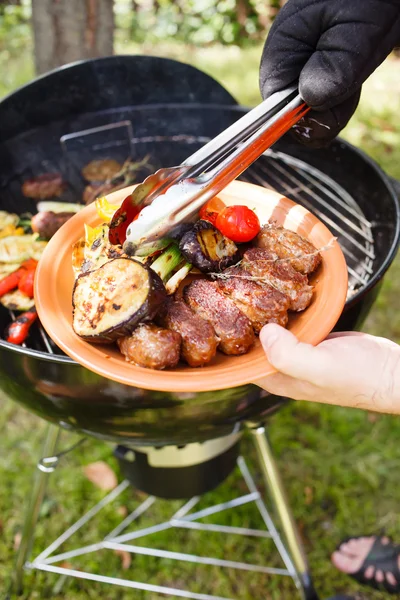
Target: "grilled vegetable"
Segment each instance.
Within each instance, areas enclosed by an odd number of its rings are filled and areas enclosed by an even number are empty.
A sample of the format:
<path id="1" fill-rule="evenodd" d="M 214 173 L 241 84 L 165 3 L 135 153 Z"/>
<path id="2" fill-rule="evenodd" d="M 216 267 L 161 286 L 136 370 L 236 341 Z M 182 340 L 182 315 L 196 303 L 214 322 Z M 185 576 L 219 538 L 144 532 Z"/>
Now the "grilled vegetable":
<path id="1" fill-rule="evenodd" d="M 117 258 L 108 262 L 96 270 L 84 273 L 77 278 L 73 292 L 73 326 L 75 333 L 84 339 L 96 343 L 107 343 L 130 334 L 140 322 L 151 320 L 165 301 L 167 296 L 162 281 L 155 272 L 137 261 L 127 258 Z"/>
<path id="2" fill-rule="evenodd" d="M 17 227 L 14 225 L 7 225 L 5 228 L 0 230 L 0 238 L 5 238 L 11 236 L 19 236 L 24 235 L 25 232 L 23 227 Z"/>
<path id="3" fill-rule="evenodd" d="M 217 197 L 215 197 L 210 200 L 200 209 L 199 214 L 199 219 L 204 220 L 211 222 L 215 227 L 216 220 L 220 212 L 225 208 L 225 203 Z"/>
<path id="4" fill-rule="evenodd" d="M 0 239 L 0 263 L 20 263 L 30 258 L 39 259 L 47 244 L 47 242 L 37 240 L 37 234 L 32 235 L 12 236 L 6 238 Z"/>
<path id="5" fill-rule="evenodd" d="M 107 255 L 108 237 L 108 227 L 104 225 L 95 228 L 85 225 L 85 240 L 83 254 L 83 262 L 81 265 L 82 272 L 87 272 L 98 268 L 110 260 Z"/>
<path id="6" fill-rule="evenodd" d="M 225 237 L 209 222 L 204 220 L 199 220 L 192 229 L 182 237 L 179 247 L 182 253 L 189 262 L 203 272 L 220 271 L 240 260 L 238 249 L 232 241 Z"/>
<path id="7" fill-rule="evenodd" d="M 35 271 L 37 264 L 35 260 L 30 259 L 25 261 L 21 266 L 0 280 L 0 297 L 1 297 L 13 290 L 19 286 L 21 280 L 27 272 L 31 271 Z"/>
<path id="8" fill-rule="evenodd" d="M 114 245 L 123 245 L 126 239 L 126 232 L 131 222 L 137 217 L 141 209 L 133 201 L 131 195 L 128 195 L 114 214 L 110 223 L 109 238 L 110 243 Z"/>
<path id="9" fill-rule="evenodd" d="M 74 273 L 76 277 L 82 272 L 82 267 L 84 263 L 85 257 L 85 238 L 81 237 L 73 246 L 72 253 L 72 266 Z"/>
<path id="10" fill-rule="evenodd" d="M 30 298 L 34 298 L 34 279 L 36 268 L 35 269 L 27 270 L 22 276 L 18 284 L 18 290 Z"/>
<path id="11" fill-rule="evenodd" d="M 31 325 L 36 321 L 37 317 L 37 313 L 35 307 L 19 316 L 13 323 L 11 323 L 7 329 L 6 336 L 6 341 L 14 344 L 19 345 L 23 343 L 28 336 Z"/>
<path id="12" fill-rule="evenodd" d="M 30 298 L 23 293 L 18 289 L 16 289 L 4 295 L 0 299 L 0 304 L 6 308 L 10 310 L 21 311 L 27 311 L 34 307 L 34 302 L 33 298 Z"/>
<path id="13" fill-rule="evenodd" d="M 19 236 L 24 234 L 24 229 L 18 226 L 20 219 L 18 215 L 4 211 L 0 211 L 0 238 L 3 238 L 11 236 Z"/>
<path id="14" fill-rule="evenodd" d="M 117 205 L 109 203 L 105 195 L 96 199 L 95 203 L 96 211 L 100 218 L 104 220 L 107 224 L 112 218 L 117 209 Z"/>
<path id="15" fill-rule="evenodd" d="M 15 226 L 18 224 L 19 220 L 19 216 L 15 214 L 9 213 L 5 211 L 0 211 L 0 231 L 11 225 L 11 226 Z"/>
<path id="16" fill-rule="evenodd" d="M 36 204 L 38 212 L 68 213 L 77 213 L 85 207 L 81 204 L 71 203 L 66 202 L 48 201 L 41 201 Z"/>
<path id="17" fill-rule="evenodd" d="M 260 222 L 255 212 L 244 205 L 236 205 L 227 207 L 220 212 L 216 218 L 215 225 L 222 234 L 235 242 L 240 243 L 248 242 L 254 238 L 260 231 Z"/>
<path id="18" fill-rule="evenodd" d="M 20 265 L 20 263 L 0 263 L 0 281 L 8 275 L 18 269 Z"/>
<path id="19" fill-rule="evenodd" d="M 49 240 L 60 228 L 66 222 L 76 213 L 72 212 L 63 212 L 57 213 L 50 211 L 46 212 L 40 212 L 32 217 L 31 224 L 32 231 L 39 234 L 42 239 Z"/>
<path id="20" fill-rule="evenodd" d="M 166 290 L 168 295 L 174 294 L 192 269 L 192 265 L 189 263 L 185 263 L 180 269 L 173 274 L 165 284 Z"/>
<path id="21" fill-rule="evenodd" d="M 24 269 L 19 268 L 5 277 L 0 281 L 0 297 L 4 295 L 18 287 L 19 282 L 25 272 Z"/>
<path id="22" fill-rule="evenodd" d="M 183 258 L 181 253 L 178 247 L 174 244 L 173 244 L 164 252 L 152 263 L 151 267 L 159 276 L 165 283 L 170 273 L 172 273 L 182 262 Z"/>

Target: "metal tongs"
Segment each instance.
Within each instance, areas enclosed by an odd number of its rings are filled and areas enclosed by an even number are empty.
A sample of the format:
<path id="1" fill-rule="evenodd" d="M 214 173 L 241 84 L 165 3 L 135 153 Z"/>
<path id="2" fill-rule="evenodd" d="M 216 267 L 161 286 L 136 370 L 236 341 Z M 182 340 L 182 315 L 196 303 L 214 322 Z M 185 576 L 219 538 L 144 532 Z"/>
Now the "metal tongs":
<path id="1" fill-rule="evenodd" d="M 303 101 L 295 87 L 275 94 L 247 113 L 240 119 L 183 162 L 180 166 L 162 169 L 147 178 L 133 190 L 132 200 L 135 205 L 144 206 L 138 218 L 129 225 L 124 249 L 127 254 L 134 255 L 138 248 L 167 236 L 180 225 L 192 220 L 204 203 L 216 195 L 244 171 L 272 145 L 310 110 Z"/>

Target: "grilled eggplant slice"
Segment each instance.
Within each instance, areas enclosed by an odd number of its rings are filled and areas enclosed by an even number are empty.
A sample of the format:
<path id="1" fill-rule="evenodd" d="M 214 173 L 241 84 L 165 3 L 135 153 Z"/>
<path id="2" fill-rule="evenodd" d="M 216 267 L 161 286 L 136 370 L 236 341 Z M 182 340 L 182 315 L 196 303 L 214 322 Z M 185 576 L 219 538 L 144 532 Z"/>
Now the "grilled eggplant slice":
<path id="1" fill-rule="evenodd" d="M 237 246 L 230 240 L 224 236 L 209 222 L 204 220 L 200 220 L 195 224 L 193 228 L 182 237 L 179 247 L 182 253 L 189 262 L 203 272 L 218 272 L 235 263 L 240 260 L 240 255 Z"/>
<path id="2" fill-rule="evenodd" d="M 129 258 L 116 258 L 106 263 L 96 270 L 81 274 L 77 279 L 73 291 L 73 327 L 76 334 L 87 341 L 95 343 L 110 343 L 123 336 L 129 336 L 140 322 L 152 320 L 167 297 L 164 286 L 158 275 L 146 266 Z"/>

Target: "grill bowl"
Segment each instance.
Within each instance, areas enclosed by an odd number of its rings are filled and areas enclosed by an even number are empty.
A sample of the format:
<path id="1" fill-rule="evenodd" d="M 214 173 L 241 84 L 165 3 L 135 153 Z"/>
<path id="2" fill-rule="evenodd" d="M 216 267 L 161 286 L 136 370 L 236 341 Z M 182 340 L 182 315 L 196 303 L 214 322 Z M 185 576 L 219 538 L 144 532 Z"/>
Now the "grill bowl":
<path id="1" fill-rule="evenodd" d="M 66 66 L 27 85 L 0 102 L 0 209 L 12 212 L 35 211 L 35 203 L 21 195 L 21 184 L 25 179 L 50 171 L 60 171 L 71 184 L 69 200 L 75 202 L 84 189 L 79 170 L 93 157 L 94 146 L 83 138 L 65 154 L 60 143 L 61 136 L 127 121 L 132 122 L 132 157 L 139 159 L 150 153 L 153 169 L 177 165 L 246 112 L 217 82 L 188 65 L 161 58 L 133 56 L 114 56 Z M 258 386 L 250 385 L 198 393 L 174 393 L 153 391 L 117 383 L 90 371 L 64 354 L 42 334 L 43 330 L 35 326 L 25 347 L 13 346 L 0 337 L 0 388 L 11 398 L 39 416 L 62 427 L 121 444 L 157 445 L 180 444 L 209 440 L 239 431 L 244 419 L 259 422 L 279 408 L 285 400 L 265 393 Z M 400 232 L 400 209 L 393 183 L 371 159 L 358 149 L 338 138 L 326 149 L 312 150 L 285 136 L 273 147 L 274 153 L 260 158 L 240 179 L 275 189 L 297 203 L 305 206 L 326 223 L 345 251 L 349 269 L 356 271 L 357 279 L 350 272 L 348 300 L 336 328 L 340 330 L 360 329 L 377 295 L 384 276 L 396 253 Z M 372 258 L 366 255 L 367 243 L 350 224 L 361 225 L 357 210 L 367 219 L 373 242 Z M 107 153 L 120 161 L 126 158 L 126 145 L 110 147 L 106 135 Z M 10 314 L 0 306 L 0 336 L 10 322 Z M 343 209 L 350 204 L 354 217 Z M 138 173 L 138 181 L 149 173 Z M 282 160 L 275 153 L 283 153 Z"/>
<path id="2" fill-rule="evenodd" d="M 145 389 L 179 393 L 227 389 L 251 383 L 262 385 L 262 379 L 275 372 L 273 367 L 267 362 L 259 340 L 247 354 L 230 358 L 220 353 L 211 364 L 199 369 L 182 366 L 171 370 L 161 371 L 150 370 L 129 364 L 115 346 L 89 344 L 75 335 L 72 329 L 72 292 L 74 280 L 71 264 L 71 247 L 83 234 L 85 223 L 93 227 L 102 224 L 93 204 L 69 220 L 50 241 L 40 261 L 35 281 L 35 301 L 40 319 L 45 329 L 59 347 L 79 363 L 94 372 L 116 382 Z M 291 315 L 288 327 L 303 342 L 317 344 L 325 338 L 336 324 L 345 304 L 347 292 L 347 268 L 345 259 L 338 243 L 334 241 L 332 247 L 322 253 L 322 264 L 310 282 L 315 286 L 313 300 L 309 308 L 303 312 Z M 335 240 L 330 232 L 317 218 L 304 208 L 274 192 L 249 183 L 234 181 L 219 195 L 226 205 L 243 204 L 255 209 L 262 223 L 270 220 L 295 231 L 307 238 L 318 248 L 323 248 Z M 118 206 L 133 187 L 110 194 L 109 200 Z"/>

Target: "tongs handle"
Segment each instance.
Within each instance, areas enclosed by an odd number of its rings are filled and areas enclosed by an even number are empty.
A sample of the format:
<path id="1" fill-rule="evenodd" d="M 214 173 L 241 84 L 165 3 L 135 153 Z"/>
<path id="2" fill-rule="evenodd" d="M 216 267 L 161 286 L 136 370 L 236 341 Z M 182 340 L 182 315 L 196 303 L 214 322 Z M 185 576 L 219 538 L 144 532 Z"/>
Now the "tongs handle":
<path id="1" fill-rule="evenodd" d="M 260 156 L 288 131 L 309 111 L 309 107 L 305 104 L 300 95 L 297 94 L 283 109 L 273 116 L 267 119 L 265 123 L 256 131 L 251 135 L 234 151 L 211 171 L 207 173 L 207 179 L 213 180 L 213 188 L 219 187 L 217 194 L 230 181 L 236 178 L 245 170 Z"/>
<path id="2" fill-rule="evenodd" d="M 202 172 L 217 160 L 254 133 L 264 124 L 267 123 L 283 109 L 293 100 L 299 97 L 297 87 L 292 87 L 274 94 L 247 113 L 184 161 L 181 165 L 183 167 L 188 166 L 196 168 L 185 172 L 185 177 L 194 177 Z"/>

